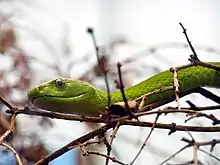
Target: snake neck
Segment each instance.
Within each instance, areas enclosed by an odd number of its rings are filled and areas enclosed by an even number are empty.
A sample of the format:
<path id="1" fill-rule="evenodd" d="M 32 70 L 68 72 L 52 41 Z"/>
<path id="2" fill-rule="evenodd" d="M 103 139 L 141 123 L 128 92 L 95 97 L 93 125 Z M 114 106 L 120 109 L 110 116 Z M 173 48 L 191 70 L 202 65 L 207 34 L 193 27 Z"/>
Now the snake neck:
<path id="1" fill-rule="evenodd" d="M 99 99 L 98 99 L 100 104 L 103 104 L 101 105 L 107 107 L 107 106 L 109 102 L 109 97 L 110 99 L 110 104 L 113 104 L 118 102 L 122 102 L 123 100 L 122 96 L 120 91 L 110 92 L 110 93 L 100 90 L 96 90 L 97 95 Z"/>
<path id="2" fill-rule="evenodd" d="M 107 106 L 109 101 L 109 95 L 110 97 L 110 104 L 114 104 L 116 103 L 123 102 L 123 99 L 122 94 L 120 90 L 108 93 L 104 91 L 98 90 L 97 91 L 97 92 L 99 96 L 100 102 L 104 103 L 105 106 Z M 147 91 L 137 90 L 135 88 L 135 86 L 128 88 L 124 90 L 126 99 L 129 100 L 134 100 L 139 96 L 144 95 L 142 94 L 146 94 Z M 135 93 L 135 91 L 139 91 L 138 93 Z"/>

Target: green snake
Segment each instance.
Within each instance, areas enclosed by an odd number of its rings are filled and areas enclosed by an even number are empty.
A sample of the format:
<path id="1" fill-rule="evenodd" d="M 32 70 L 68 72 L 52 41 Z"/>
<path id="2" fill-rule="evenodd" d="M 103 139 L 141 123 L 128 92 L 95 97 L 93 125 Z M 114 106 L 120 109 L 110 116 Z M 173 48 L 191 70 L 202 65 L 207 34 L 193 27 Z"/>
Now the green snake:
<path id="1" fill-rule="evenodd" d="M 30 90 L 28 93 L 28 99 L 37 107 L 41 109 L 57 112 L 68 113 L 73 113 L 77 114 L 94 116 L 105 111 L 108 104 L 108 96 L 106 92 L 99 89 L 97 89 L 90 84 L 86 82 L 59 77 L 57 78 L 38 85 Z M 191 67 L 178 71 L 179 89 L 180 93 L 185 92 L 197 87 L 209 87 L 220 88 L 220 72 L 206 67 L 198 66 L 191 66 Z M 166 70 L 155 75 L 135 85 L 124 90 L 125 94 L 127 100 L 134 100 L 150 92 L 170 86 L 172 86 L 174 81 L 173 78 L 173 74 L 170 70 Z M 168 97 L 175 94 L 175 90 L 171 90 L 153 94 L 146 98 L 144 105 L 150 104 Z M 123 102 L 121 91 L 115 91 L 110 93 L 111 100 L 110 104 L 114 104 L 119 102 Z M 209 62 L 215 65 L 220 66 L 220 62 Z"/>

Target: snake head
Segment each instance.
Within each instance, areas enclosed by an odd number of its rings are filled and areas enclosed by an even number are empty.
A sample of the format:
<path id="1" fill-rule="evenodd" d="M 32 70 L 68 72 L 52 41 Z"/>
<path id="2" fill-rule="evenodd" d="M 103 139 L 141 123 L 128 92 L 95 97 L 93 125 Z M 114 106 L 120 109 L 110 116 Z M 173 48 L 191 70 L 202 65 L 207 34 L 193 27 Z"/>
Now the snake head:
<path id="1" fill-rule="evenodd" d="M 54 79 L 36 86 L 35 88 L 31 89 L 29 93 L 28 94 L 28 99 L 37 107 L 43 109 L 54 111 L 71 113 L 74 111 L 79 111 L 84 107 L 83 104 L 86 104 L 86 100 L 88 100 L 92 95 L 95 91 L 95 89 L 89 84 L 88 83 L 77 80 L 73 80 L 65 78 L 57 78 L 55 79 Z M 72 109 L 74 108 L 75 110 Z"/>

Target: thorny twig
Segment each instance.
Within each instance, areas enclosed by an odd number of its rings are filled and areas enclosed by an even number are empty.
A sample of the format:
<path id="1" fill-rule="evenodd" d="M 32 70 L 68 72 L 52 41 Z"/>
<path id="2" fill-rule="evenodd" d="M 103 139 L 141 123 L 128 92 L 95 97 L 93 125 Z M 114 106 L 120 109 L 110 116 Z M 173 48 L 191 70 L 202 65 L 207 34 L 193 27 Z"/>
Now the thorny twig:
<path id="1" fill-rule="evenodd" d="M 220 71 L 220 67 L 212 64 L 203 62 L 199 60 L 198 56 L 190 40 L 189 39 L 188 34 L 187 36 L 186 29 L 184 27 L 181 22 L 179 23 L 183 30 L 183 32 L 187 40 L 187 42 L 193 54 L 192 56 L 191 54 L 189 61 L 194 65 L 198 65 L 203 66 L 209 68 L 216 69 L 214 70 Z"/>
<path id="2" fill-rule="evenodd" d="M 191 41 L 190 41 L 186 32 L 186 30 L 182 24 L 181 22 L 179 23 L 183 30 L 183 32 L 185 36 L 190 47 L 190 48 L 195 56 L 197 56 L 197 54 L 194 48 L 191 43 Z"/>

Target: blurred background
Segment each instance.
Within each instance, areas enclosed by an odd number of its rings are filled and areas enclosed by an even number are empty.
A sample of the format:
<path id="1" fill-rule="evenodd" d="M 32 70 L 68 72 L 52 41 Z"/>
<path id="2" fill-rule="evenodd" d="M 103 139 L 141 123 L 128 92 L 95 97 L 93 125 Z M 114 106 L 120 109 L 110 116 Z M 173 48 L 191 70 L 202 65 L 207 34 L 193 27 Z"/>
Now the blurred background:
<path id="1" fill-rule="evenodd" d="M 219 19 L 220 11 L 220 0 L 214 0 L 129 0 L 46 0 L 1 0 L 0 6 L 0 92 L 12 105 L 23 108 L 27 103 L 27 91 L 35 85 L 59 76 L 88 81 L 96 87 L 105 90 L 105 85 L 103 76 L 98 67 L 91 37 L 86 31 L 88 27 L 94 28 L 97 41 L 100 48 L 101 64 L 109 68 L 109 83 L 112 91 L 116 90 L 114 82 L 117 78 L 117 62 L 122 62 L 123 79 L 126 87 L 133 85 L 159 72 L 174 66 L 188 63 L 188 58 L 191 53 L 179 22 L 183 23 L 200 59 L 204 61 L 220 61 L 220 23 Z M 98 127 L 96 124 L 78 122 L 23 115 L 17 115 L 16 120 L 16 133 L 7 140 L 19 153 L 23 160 L 24 164 L 30 164 L 60 148 L 75 139 Z M 155 129 L 144 150 L 136 161 L 138 165 L 144 164 L 157 165 L 186 144 L 179 139 L 190 136 L 185 132 L 177 132 L 168 137 L 169 130 L 163 130 Z M 113 144 L 112 156 L 125 163 L 131 162 L 140 148 L 150 129 L 127 126 L 121 126 Z M 105 164 L 105 159 L 98 156 L 83 157 L 80 149 L 75 149 L 54 160 L 50 165 L 86 165 Z M 191 100 L 198 106 L 214 105 L 215 103 L 196 94 L 181 99 L 181 106 L 187 106 L 185 100 Z M 170 114 L 165 116 L 161 116 L 158 122 L 184 124 L 186 116 L 181 114 Z M 189 148 L 171 160 L 170 163 L 179 163 L 193 160 L 193 148 Z M 9 127 L 9 116 L 5 113 L 6 107 L 0 104 L 1 111 L 0 122 L 0 134 L 4 133 Z M 16 164 L 12 153 L 1 147 L 0 164 L 11 165 Z M 219 133 L 192 133 L 196 140 L 210 140 L 220 137 Z M 199 160 L 205 164 L 220 164 L 216 160 L 207 155 L 199 152 Z M 186 123 L 192 125 L 212 125 L 209 120 L 199 118 Z M 106 154 L 105 145 L 101 144 L 89 148 Z M 141 117 L 146 121 L 154 121 L 155 116 Z M 213 153 L 219 157 L 220 150 L 217 146 Z M 214 94 L 219 94 L 218 90 L 210 89 Z M 220 112 L 213 112 L 218 117 Z M 208 152 L 210 147 L 205 148 Z M 174 102 L 169 105 L 176 105 Z"/>

